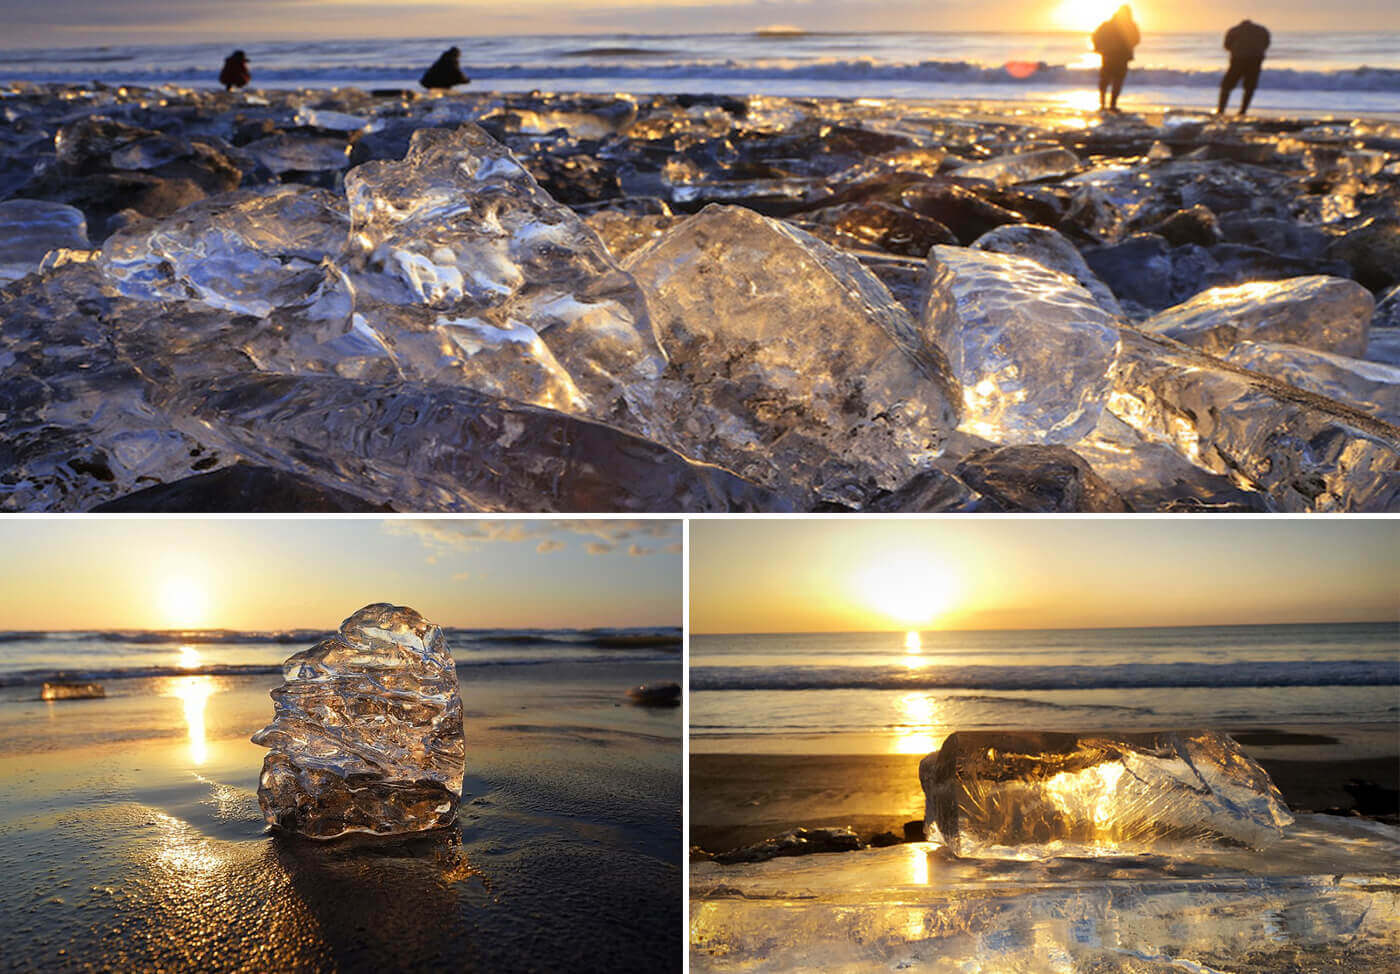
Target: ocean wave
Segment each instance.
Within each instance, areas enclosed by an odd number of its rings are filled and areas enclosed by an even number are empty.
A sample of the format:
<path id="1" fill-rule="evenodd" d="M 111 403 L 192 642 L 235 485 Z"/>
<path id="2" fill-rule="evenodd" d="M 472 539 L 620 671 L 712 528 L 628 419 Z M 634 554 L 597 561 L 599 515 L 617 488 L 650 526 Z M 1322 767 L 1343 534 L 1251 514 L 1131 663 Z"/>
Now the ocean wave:
<path id="1" fill-rule="evenodd" d="M 985 85 L 1008 89 L 1044 87 L 1095 87 L 1098 69 L 1031 61 L 992 65 L 966 61 L 929 60 L 904 63 L 883 62 L 868 58 L 803 61 L 779 60 L 658 60 L 664 51 L 622 53 L 626 48 L 570 52 L 560 56 L 605 58 L 617 50 L 617 61 L 597 60 L 564 65 L 554 61 L 506 65 L 464 64 L 464 68 L 477 84 L 521 79 L 571 81 L 614 79 L 620 82 L 652 80 L 775 83 L 824 82 Z M 1400 69 L 1363 66 L 1328 71 L 1273 68 L 1266 64 L 1263 87 L 1285 90 L 1381 92 L 1400 92 Z M 315 87 L 319 82 L 354 83 L 401 83 L 422 73 L 421 63 L 388 63 L 379 65 L 259 67 L 256 79 L 263 83 L 297 83 Z M 168 67 L 133 62 L 104 80 L 110 83 L 211 83 L 209 64 Z M 1134 69 L 1130 81 L 1137 87 L 1215 88 L 1219 86 L 1222 70 L 1194 70 L 1152 66 Z M 22 73 L 22 81 L 84 83 L 92 79 L 90 68 L 38 69 Z M 19 78 L 14 67 L 7 73 L 0 62 L 0 76 Z M 632 58 L 645 59 L 645 63 L 629 63 Z"/>
<path id="2" fill-rule="evenodd" d="M 1400 664 L 1393 661 L 1353 660 L 1316 662 L 1276 661 L 1213 664 L 1195 663 L 1130 664 L 1047 667 L 984 666 L 940 667 L 914 671 L 902 666 L 856 667 L 706 667 L 691 670 L 691 690 L 748 690 L 789 691 L 822 689 L 905 690 L 965 689 L 1010 691 L 1219 687 L 1382 686 L 1400 685 Z"/>

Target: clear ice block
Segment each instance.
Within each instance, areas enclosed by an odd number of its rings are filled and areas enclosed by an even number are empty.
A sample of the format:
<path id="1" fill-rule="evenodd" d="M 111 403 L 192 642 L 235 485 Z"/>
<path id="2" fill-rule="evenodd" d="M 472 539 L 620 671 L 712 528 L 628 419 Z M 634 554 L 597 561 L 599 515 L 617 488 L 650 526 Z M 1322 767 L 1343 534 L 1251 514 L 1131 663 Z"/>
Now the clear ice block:
<path id="1" fill-rule="evenodd" d="M 0 286 L 36 271 L 47 253 L 54 250 L 85 250 L 88 245 L 86 220 L 81 210 L 60 203 L 23 199 L 11 199 L 0 203 Z"/>
<path id="2" fill-rule="evenodd" d="M 974 249 L 1028 258 L 1047 268 L 1070 276 L 1088 291 L 1102 308 L 1111 314 L 1122 317 L 1123 310 L 1114 294 L 1089 266 L 1080 252 L 1065 236 L 1050 227 L 1033 224 L 1008 224 L 989 231 L 976 239 L 970 246 Z"/>
<path id="3" fill-rule="evenodd" d="M 943 842 L 954 855 L 970 858 L 1024 859 L 1152 853 L 1175 848 L 1223 843 L 1258 849 L 1278 840 L 1293 819 L 1266 773 L 1228 737 L 1209 730 L 1115 735 L 1019 732 L 956 732 L 920 763 L 919 773 L 926 799 L 925 824 L 929 839 Z"/>
<path id="4" fill-rule="evenodd" d="M 465 751 L 462 711 L 454 660 L 441 630 L 412 609 L 380 603 L 366 606 L 344 621 L 337 634 L 289 658 L 283 666 L 285 683 L 271 692 L 276 708 L 273 722 L 252 736 L 253 743 L 267 747 L 257 798 L 269 824 L 314 839 L 331 839 L 354 831 L 385 835 L 421 831 L 452 823 L 463 785 Z"/>
<path id="5" fill-rule="evenodd" d="M 1242 340 L 1279 342 L 1352 357 L 1364 355 L 1375 302 L 1369 291 L 1353 280 L 1320 274 L 1277 281 L 1259 281 L 1233 286 L 1211 288 L 1146 320 L 1140 328 L 1145 331 L 1174 339 L 1215 355 L 1224 354 Z"/>
<path id="6" fill-rule="evenodd" d="M 1225 356 L 1225 360 L 1246 369 L 1268 375 L 1288 384 L 1339 401 L 1392 424 L 1400 424 L 1400 366 L 1323 352 L 1288 344 L 1246 341 L 1238 344 Z"/>
<path id="7" fill-rule="evenodd" d="M 930 253 L 925 281 L 922 320 L 931 340 L 947 351 L 963 387 L 965 414 L 962 430 L 1001 444 L 1073 443 L 1092 430 L 1110 395 L 1119 348 L 1119 319 L 1106 311 L 1074 279 L 1025 257 L 940 245 Z"/>
<path id="8" fill-rule="evenodd" d="M 684 454 L 722 465 L 766 486 L 856 506 L 877 489 L 896 489 L 937 456 L 944 436 L 956 422 L 959 391 L 940 349 L 925 340 L 909 316 L 878 279 L 856 261 L 799 230 L 740 207 L 711 205 L 633 255 L 625 265 L 646 291 L 657 333 L 670 361 L 670 370 L 650 391 L 661 437 Z"/>

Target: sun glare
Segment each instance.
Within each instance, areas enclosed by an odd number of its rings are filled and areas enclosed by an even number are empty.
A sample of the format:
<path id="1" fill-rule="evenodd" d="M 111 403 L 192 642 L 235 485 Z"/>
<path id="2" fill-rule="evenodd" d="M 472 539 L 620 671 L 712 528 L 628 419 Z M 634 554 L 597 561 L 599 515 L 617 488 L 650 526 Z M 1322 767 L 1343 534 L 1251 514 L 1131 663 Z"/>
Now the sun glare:
<path id="1" fill-rule="evenodd" d="M 191 762 L 196 765 L 204 764 L 208 756 L 205 721 L 205 709 L 209 698 L 215 691 L 214 680 L 207 676 L 180 677 L 172 682 L 165 693 L 182 701 L 184 717 L 187 727 L 190 756 Z"/>
<path id="2" fill-rule="evenodd" d="M 935 553 L 919 552 L 885 557 L 861 571 L 855 587 L 864 604 L 883 617 L 886 623 L 908 630 L 926 627 L 952 606 L 956 594 L 954 578 Z"/>
<path id="3" fill-rule="evenodd" d="M 934 733 L 937 722 L 937 708 L 932 698 L 922 693 L 908 693 L 900 699 L 899 704 L 902 729 L 893 746 L 894 753 L 905 754 L 926 754 L 937 749 L 941 743 L 941 738 Z"/>
<path id="4" fill-rule="evenodd" d="M 1101 23 L 1109 18 L 1122 4 L 1123 0 L 1063 0 L 1051 14 L 1054 25 L 1061 30 L 1091 32 Z"/>
<path id="5" fill-rule="evenodd" d="M 165 578 L 160 584 L 158 601 L 165 625 L 174 628 L 193 628 L 205 624 L 209 600 L 205 587 L 188 575 L 176 575 Z"/>

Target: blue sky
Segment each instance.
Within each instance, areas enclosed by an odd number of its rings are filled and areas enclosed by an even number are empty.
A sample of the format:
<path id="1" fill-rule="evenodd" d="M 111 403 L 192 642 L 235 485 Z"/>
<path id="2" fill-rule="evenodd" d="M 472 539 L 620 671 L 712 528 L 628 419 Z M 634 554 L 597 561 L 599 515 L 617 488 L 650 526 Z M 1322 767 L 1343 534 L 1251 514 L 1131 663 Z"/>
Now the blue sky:
<path id="1" fill-rule="evenodd" d="M 0 520 L 0 550 L 25 554 L 0 562 L 0 629 L 183 628 L 273 629 L 332 626 L 364 604 L 381 601 L 409 605 L 442 626 L 538 628 L 682 624 L 682 528 L 679 521 L 582 520 L 278 519 L 114 519 L 84 518 Z"/>

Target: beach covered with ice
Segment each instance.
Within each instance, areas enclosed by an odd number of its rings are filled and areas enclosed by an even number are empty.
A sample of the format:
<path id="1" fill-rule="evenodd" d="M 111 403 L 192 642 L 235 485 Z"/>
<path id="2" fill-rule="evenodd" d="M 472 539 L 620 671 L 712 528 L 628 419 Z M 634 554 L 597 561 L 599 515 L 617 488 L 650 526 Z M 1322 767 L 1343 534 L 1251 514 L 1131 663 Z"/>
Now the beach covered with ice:
<path id="1" fill-rule="evenodd" d="M 1383 120 L 1283 117 L 1223 121 L 1191 111 L 1112 115 L 1001 104 L 715 96 L 473 94 L 423 98 L 400 92 L 282 90 L 239 95 L 175 88 L 13 84 L 1 91 L 0 262 L 0 510 L 975 511 L 1380 511 L 1400 506 L 1400 125 Z"/>

